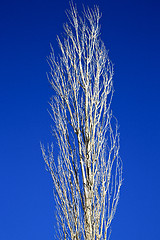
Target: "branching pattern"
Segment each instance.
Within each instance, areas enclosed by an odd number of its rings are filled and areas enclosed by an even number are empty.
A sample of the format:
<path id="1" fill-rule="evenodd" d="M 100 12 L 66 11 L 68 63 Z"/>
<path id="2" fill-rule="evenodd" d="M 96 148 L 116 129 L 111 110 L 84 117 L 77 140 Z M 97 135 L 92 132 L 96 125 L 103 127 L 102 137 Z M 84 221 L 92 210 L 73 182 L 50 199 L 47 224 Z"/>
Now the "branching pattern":
<path id="1" fill-rule="evenodd" d="M 51 116 L 54 122 L 53 128 L 53 132 L 56 137 L 59 147 L 59 156 L 54 156 L 54 148 L 53 143 L 46 152 L 44 146 L 41 146 L 43 156 L 52 176 L 54 185 L 55 197 L 57 205 L 57 222 L 59 225 L 60 239 L 67 239 L 77 240 L 81 239 L 90 240 L 104 240 L 109 239 L 110 233 L 110 226 L 116 210 L 119 198 L 122 181 L 122 165 L 119 153 L 119 137 L 117 120 L 113 117 L 111 109 L 111 104 L 113 93 L 113 67 L 110 61 L 104 44 L 100 38 L 100 22 L 101 15 L 98 8 L 84 10 L 82 17 L 79 16 L 76 7 L 71 3 L 71 7 L 67 14 L 69 22 L 64 25 L 65 35 L 63 41 L 58 38 L 61 54 L 57 59 L 54 55 L 53 49 L 48 61 L 51 69 L 49 79 L 55 93 L 50 103 L 51 109 Z"/>

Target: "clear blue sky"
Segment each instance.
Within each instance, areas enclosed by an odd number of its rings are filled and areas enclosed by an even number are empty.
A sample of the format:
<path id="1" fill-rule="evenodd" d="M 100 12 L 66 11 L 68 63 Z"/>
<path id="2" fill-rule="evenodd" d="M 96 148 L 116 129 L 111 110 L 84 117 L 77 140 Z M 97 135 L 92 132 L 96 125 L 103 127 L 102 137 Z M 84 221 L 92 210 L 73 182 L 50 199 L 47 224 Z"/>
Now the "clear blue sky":
<path id="1" fill-rule="evenodd" d="M 63 32 L 62 24 L 66 21 L 65 9 L 69 7 L 68 1 L 60 0 L 22 0 L 8 1 L 2 0 L 0 7 L 0 110 L 1 114 L 0 121 L 0 240 L 49 240 L 54 239 L 53 235 L 55 226 L 52 187 L 52 182 L 49 174 L 45 169 L 45 165 L 42 158 L 40 148 L 40 141 L 45 143 L 51 142 L 50 129 L 51 120 L 47 112 L 48 104 L 52 92 L 46 77 L 46 73 L 49 69 L 45 57 L 49 55 L 51 42 L 57 53 L 56 35 Z M 115 65 L 115 74 L 114 81 L 115 93 L 112 107 L 114 114 L 119 120 L 121 136 L 121 154 L 124 164 L 124 180 L 118 209 L 112 227 L 112 240 L 143 240 L 160 239 L 160 222 L 159 218 L 160 212 L 160 94 L 160 16 L 159 12 L 160 6 L 159 1 L 151 0 L 86 0 L 84 4 L 92 7 L 94 3 L 98 5 L 103 14 L 101 22 L 102 28 L 102 38 L 109 52 L 110 57 Z M 80 10 L 82 1 L 76 1 Z"/>

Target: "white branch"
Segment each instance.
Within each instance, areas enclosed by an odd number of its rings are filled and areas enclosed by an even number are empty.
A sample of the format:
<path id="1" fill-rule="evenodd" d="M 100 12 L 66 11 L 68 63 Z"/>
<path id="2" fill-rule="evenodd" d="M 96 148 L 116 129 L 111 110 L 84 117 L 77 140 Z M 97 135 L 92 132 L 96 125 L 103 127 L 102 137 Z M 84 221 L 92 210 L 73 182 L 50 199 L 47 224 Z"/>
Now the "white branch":
<path id="1" fill-rule="evenodd" d="M 55 58 L 53 50 L 48 60 L 51 69 L 49 79 L 50 83 L 54 90 L 54 96 L 50 104 L 51 108 L 51 116 L 54 122 L 53 129 L 53 133 L 56 137 L 59 148 L 59 157 L 54 153 L 53 144 L 46 154 L 45 148 L 41 146 L 43 156 L 47 166 L 50 171 L 53 180 L 58 213 L 57 217 L 60 228 L 60 239 L 69 239 L 76 240 L 80 239 L 91 240 L 96 240 L 109 239 L 109 229 L 115 213 L 119 199 L 121 184 L 122 186 L 122 164 L 119 155 L 119 137 L 117 121 L 112 115 L 111 105 L 113 94 L 113 67 L 110 61 L 104 44 L 100 38 L 100 26 L 99 22 L 101 17 L 98 7 L 94 9 L 84 9 L 83 18 L 79 16 L 76 8 L 71 2 L 71 10 L 67 12 L 69 22 L 64 25 L 66 37 L 63 41 L 58 36 L 58 42 L 61 52 L 60 58 Z"/>

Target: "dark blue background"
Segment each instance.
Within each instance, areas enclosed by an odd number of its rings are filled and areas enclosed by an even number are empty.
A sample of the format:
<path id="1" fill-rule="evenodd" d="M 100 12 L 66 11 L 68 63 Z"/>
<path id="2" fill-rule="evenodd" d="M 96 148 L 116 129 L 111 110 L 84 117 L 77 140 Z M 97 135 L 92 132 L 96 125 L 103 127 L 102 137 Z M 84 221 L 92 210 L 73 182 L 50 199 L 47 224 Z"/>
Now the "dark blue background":
<path id="1" fill-rule="evenodd" d="M 63 32 L 63 24 L 66 20 L 65 9 L 69 7 L 68 1 L 60 0 L 37 0 L 29 1 L 25 0 L 11 1 L 2 0 L 0 6 L 0 134 L 0 240 L 48 240 L 53 239 L 55 222 L 54 217 L 54 209 L 52 189 L 52 181 L 49 174 L 45 169 L 45 165 L 41 156 L 40 141 L 44 143 L 51 142 L 50 127 L 51 121 L 47 112 L 48 104 L 52 92 L 46 77 L 46 72 L 50 70 L 45 59 L 50 51 L 50 42 L 58 53 L 56 35 Z M 112 107 L 114 114 L 119 119 L 121 136 L 121 154 L 124 164 L 124 180 L 118 209 L 112 227 L 112 240 L 143 240 L 160 239 L 159 217 L 160 213 L 160 142 L 160 72 L 159 68 L 160 60 L 160 18 L 159 14 L 160 4 L 158 0 L 114 0 L 110 1 L 94 0 L 86 0 L 85 4 L 91 7 L 95 4 L 99 5 L 103 15 L 101 22 L 102 28 L 102 38 L 109 52 L 110 57 L 115 65 L 115 74 L 114 81 L 115 93 Z M 77 5 L 81 12 L 83 2 L 78 0 Z"/>

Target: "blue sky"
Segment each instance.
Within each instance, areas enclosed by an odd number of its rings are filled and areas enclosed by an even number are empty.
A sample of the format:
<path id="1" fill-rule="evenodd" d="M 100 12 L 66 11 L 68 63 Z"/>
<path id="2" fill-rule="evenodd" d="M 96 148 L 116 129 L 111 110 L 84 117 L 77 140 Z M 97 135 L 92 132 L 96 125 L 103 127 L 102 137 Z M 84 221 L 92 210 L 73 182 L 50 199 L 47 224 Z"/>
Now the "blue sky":
<path id="1" fill-rule="evenodd" d="M 46 77 L 46 73 L 49 69 L 46 59 L 50 52 L 50 42 L 58 53 L 56 35 L 63 32 L 63 24 L 66 20 L 65 9 L 69 7 L 68 1 L 58 0 L 6 1 L 2 0 L 0 8 L 0 105 L 1 112 L 0 123 L 0 240 L 47 240 L 54 239 L 53 235 L 55 226 L 54 209 L 51 178 L 45 168 L 40 149 L 40 141 L 46 143 L 52 141 L 50 130 L 51 120 L 47 112 L 48 104 L 52 92 Z M 92 7 L 96 3 L 99 7 L 103 14 L 101 22 L 102 28 L 101 36 L 109 52 L 109 56 L 115 66 L 115 73 L 114 82 L 115 92 L 112 107 L 114 114 L 118 119 L 120 125 L 121 139 L 121 154 L 124 165 L 124 180 L 119 204 L 115 218 L 112 225 L 112 240 L 141 240 L 160 239 L 159 219 L 160 209 L 160 152 L 160 73 L 159 69 L 160 57 L 160 18 L 159 13 L 160 5 L 159 1 L 152 0 L 111 0 L 86 0 L 84 5 Z M 78 8 L 81 12 L 83 1 L 77 1 Z"/>

